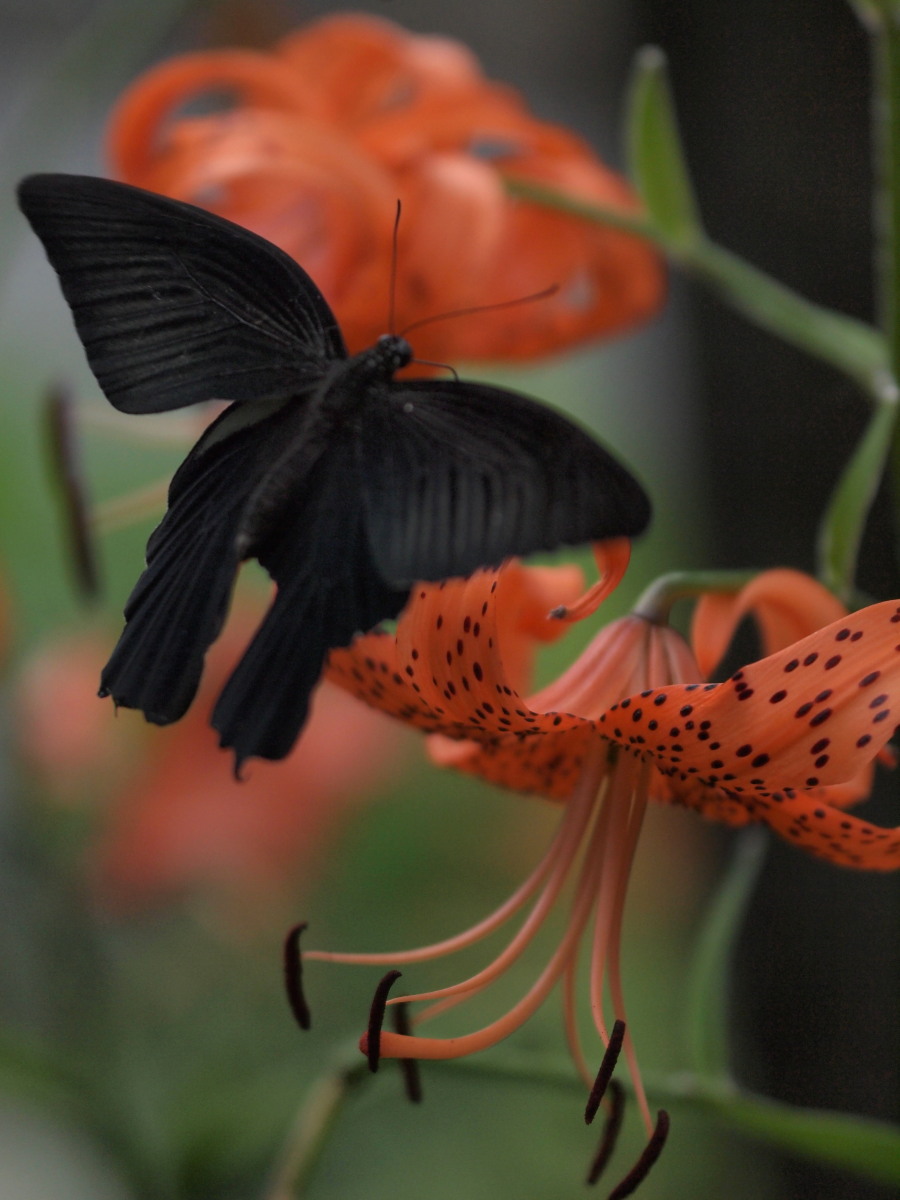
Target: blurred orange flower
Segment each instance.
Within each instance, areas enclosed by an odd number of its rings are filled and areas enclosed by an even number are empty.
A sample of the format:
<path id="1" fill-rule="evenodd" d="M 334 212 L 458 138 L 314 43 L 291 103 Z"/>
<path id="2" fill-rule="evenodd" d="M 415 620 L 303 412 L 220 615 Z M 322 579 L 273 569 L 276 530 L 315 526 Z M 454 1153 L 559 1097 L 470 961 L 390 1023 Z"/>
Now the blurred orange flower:
<path id="1" fill-rule="evenodd" d="M 211 897 L 231 923 L 247 924 L 283 899 L 301 874 L 308 881 L 324 843 L 336 833 L 356 805 L 398 775 L 403 766 L 404 730 L 330 684 L 318 688 L 308 734 L 282 763 L 254 762 L 242 782 L 237 782 L 209 724 L 209 714 L 221 684 L 252 633 L 256 617 L 246 605 L 238 609 L 222 641 L 210 651 L 198 702 L 178 726 L 162 730 L 91 699 L 104 653 L 99 637 L 82 636 L 44 648 L 25 666 L 18 691 L 19 743 L 26 763 L 52 797 L 68 802 L 94 800 L 99 830 L 91 852 L 93 875 L 99 899 L 114 910 L 127 911 L 187 892 Z"/>
<path id="2" fill-rule="evenodd" d="M 173 58 L 148 71 L 120 99 L 110 121 L 108 144 L 112 169 L 124 181 L 204 206 L 264 235 L 292 255 L 311 274 L 335 311 L 352 353 L 370 345 L 387 327 L 393 214 L 398 197 L 403 205 L 394 319 L 398 330 L 441 312 L 515 300 L 557 284 L 559 290 L 548 299 L 421 329 L 415 337 L 418 357 L 445 360 L 528 360 L 589 339 L 617 333 L 649 317 L 663 301 L 664 273 L 660 258 L 648 244 L 628 234 L 509 196 L 504 178 L 548 185 L 576 199 L 632 213 L 637 201 L 626 182 L 602 164 L 587 144 L 568 131 L 533 118 L 515 90 L 486 80 L 471 52 L 454 40 L 410 34 L 388 21 L 357 13 L 321 19 L 285 38 L 269 53 L 238 49 L 201 52 Z M 224 98 L 229 102 L 210 114 L 189 114 Z"/>

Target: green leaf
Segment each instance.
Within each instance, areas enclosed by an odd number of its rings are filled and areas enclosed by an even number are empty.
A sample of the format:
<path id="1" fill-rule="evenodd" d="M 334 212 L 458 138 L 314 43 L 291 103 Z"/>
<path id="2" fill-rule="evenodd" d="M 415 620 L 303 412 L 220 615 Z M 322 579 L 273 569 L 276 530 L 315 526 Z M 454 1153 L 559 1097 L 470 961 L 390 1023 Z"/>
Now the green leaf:
<path id="1" fill-rule="evenodd" d="M 882 477 L 893 439 L 896 423 L 896 404 L 883 403 L 877 406 L 831 497 L 820 527 L 818 543 L 819 575 L 825 584 L 847 603 L 852 600 L 857 557 L 866 520 Z"/>
<path id="2" fill-rule="evenodd" d="M 705 237 L 684 157 L 669 83 L 665 56 L 659 48 L 650 46 L 639 51 L 635 61 L 628 105 L 627 136 L 632 178 L 653 221 L 672 249 L 686 248 Z"/>

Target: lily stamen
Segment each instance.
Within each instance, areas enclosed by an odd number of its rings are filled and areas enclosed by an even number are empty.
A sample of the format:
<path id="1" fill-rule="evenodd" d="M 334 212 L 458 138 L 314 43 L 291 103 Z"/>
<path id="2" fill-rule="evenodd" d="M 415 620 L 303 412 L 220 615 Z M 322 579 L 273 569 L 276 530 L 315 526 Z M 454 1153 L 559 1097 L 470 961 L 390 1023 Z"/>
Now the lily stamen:
<path id="1" fill-rule="evenodd" d="M 625 1021 L 617 1019 L 614 1023 L 603 1058 L 586 1105 L 584 1117 L 586 1124 L 591 1124 L 607 1091 L 621 1051 L 626 1029 Z"/>
<path id="2" fill-rule="evenodd" d="M 398 1065 L 403 1076 L 405 1089 L 407 1097 L 412 1103 L 421 1103 L 423 1096 L 421 1076 L 416 1059 L 398 1059 Z M 410 1031 L 407 1003 L 394 1003 L 392 1010 L 394 1031 L 401 1035 L 408 1035 Z"/>
<path id="3" fill-rule="evenodd" d="M 615 1080 L 611 1080 L 603 1105 L 608 1109 L 601 1139 L 585 1181 L 587 1185 L 592 1185 L 598 1181 L 614 1151 L 623 1120 L 625 1107 L 625 1092 L 621 1084 Z"/>
<path id="4" fill-rule="evenodd" d="M 667 1139 L 670 1125 L 667 1110 L 659 1110 L 655 1128 L 644 1150 L 633 1168 L 609 1195 L 608 1200 L 622 1200 L 633 1193 L 645 1178 L 659 1157 Z"/>
<path id="5" fill-rule="evenodd" d="M 294 1017 L 301 1029 L 308 1030 L 311 1026 L 311 1013 L 302 987 L 302 957 L 299 944 L 301 935 L 307 928 L 307 922 L 301 922 L 292 927 L 284 939 L 283 950 L 283 961 L 285 988 L 290 1007 Z"/>
<path id="6" fill-rule="evenodd" d="M 371 1004 L 366 1037 L 366 1054 L 371 1072 L 377 1072 L 380 1060 L 382 1031 L 386 1008 L 388 994 L 395 981 L 401 976 L 401 972 L 392 969 L 383 977 L 376 988 Z"/>

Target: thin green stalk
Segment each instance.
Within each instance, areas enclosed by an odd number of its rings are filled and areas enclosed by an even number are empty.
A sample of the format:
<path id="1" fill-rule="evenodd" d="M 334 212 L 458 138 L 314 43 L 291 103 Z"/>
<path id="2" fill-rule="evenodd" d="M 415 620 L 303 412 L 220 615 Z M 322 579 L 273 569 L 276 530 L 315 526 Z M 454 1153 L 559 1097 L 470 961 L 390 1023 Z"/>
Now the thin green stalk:
<path id="1" fill-rule="evenodd" d="M 750 321 L 845 373 L 878 403 L 895 396 L 896 391 L 884 341 L 877 331 L 861 321 L 813 303 L 703 235 L 674 245 L 647 217 L 613 210 L 569 197 L 551 188 L 517 179 L 506 179 L 506 186 L 510 194 L 645 238 L 658 247 L 687 274 L 701 281 L 725 302 Z"/>
<path id="2" fill-rule="evenodd" d="M 264 1194 L 264 1200 L 299 1200 L 304 1196 L 352 1091 L 371 1076 L 367 1062 L 361 1058 L 358 1048 L 354 1047 L 352 1062 L 347 1054 L 341 1056 L 334 1067 L 315 1081 L 285 1143 L 269 1184 Z"/>
<path id="3" fill-rule="evenodd" d="M 896 4 L 883 2 L 865 6 L 865 11 L 859 10 L 870 35 L 872 53 L 873 87 L 872 107 L 874 196 L 875 266 L 878 317 L 886 344 L 890 363 L 896 377 L 900 372 L 900 13 Z M 895 502 L 900 504 L 900 425 L 893 432 L 889 466 Z"/>

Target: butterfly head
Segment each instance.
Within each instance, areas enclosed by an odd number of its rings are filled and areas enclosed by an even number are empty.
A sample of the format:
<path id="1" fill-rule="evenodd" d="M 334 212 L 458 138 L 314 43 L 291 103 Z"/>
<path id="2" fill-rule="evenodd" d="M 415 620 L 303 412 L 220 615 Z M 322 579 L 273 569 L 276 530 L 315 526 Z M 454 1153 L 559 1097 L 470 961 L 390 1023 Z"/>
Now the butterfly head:
<path id="1" fill-rule="evenodd" d="M 413 358 L 413 351 L 411 345 L 404 337 L 393 334 L 386 334 L 379 337 L 375 344 L 368 353 L 372 356 L 373 367 L 377 365 L 379 374 L 383 372 L 390 377 L 397 371 L 409 364 Z"/>

